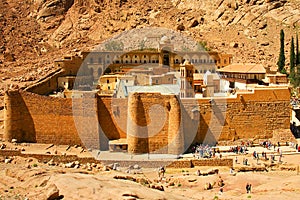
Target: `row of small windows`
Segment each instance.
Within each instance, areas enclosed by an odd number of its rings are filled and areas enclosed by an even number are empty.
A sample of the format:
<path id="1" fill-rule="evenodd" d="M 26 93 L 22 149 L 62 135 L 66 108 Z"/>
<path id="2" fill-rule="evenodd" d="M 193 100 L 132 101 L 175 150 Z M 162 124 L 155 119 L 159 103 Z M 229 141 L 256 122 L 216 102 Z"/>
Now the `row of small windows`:
<path id="1" fill-rule="evenodd" d="M 130 59 L 128 55 L 125 56 L 125 60 L 124 57 L 121 61 L 119 58 L 115 59 L 114 59 L 113 63 L 146 63 L 150 62 L 154 63 L 158 63 L 158 57 L 154 55 L 155 59 L 153 59 L 152 56 L 150 60 L 149 57 L 145 55 L 144 54 L 143 59 L 139 59 L 137 55 L 134 56 L 134 59 Z M 217 60 L 209 59 L 190 59 L 191 63 L 217 63 Z M 176 60 L 175 58 L 174 64 L 177 64 L 184 63 L 185 59 L 181 59 L 183 60 L 177 58 Z M 89 58 L 89 64 L 95 63 L 95 61 L 93 57 Z M 107 55 L 106 63 L 110 63 L 112 61 L 109 59 L 109 55 Z M 103 63 L 103 59 L 101 57 L 99 58 L 98 59 L 98 63 Z M 226 60 L 224 60 L 225 65 L 226 64 Z M 189 60 L 188 58 L 187 60 Z"/>
<path id="2" fill-rule="evenodd" d="M 125 61 L 121 60 L 122 61 L 118 60 L 114 60 L 113 63 L 117 64 L 122 63 L 130 64 L 135 63 L 159 63 L 159 60 L 123 60 Z M 199 62 L 196 60 L 192 60 L 192 63 L 214 63 L 213 59 L 212 61 L 211 59 L 210 62 L 206 62 L 206 60 L 199 60 Z M 177 58 L 174 62 L 174 64 L 180 64 L 183 62 L 180 62 Z M 90 58 L 89 62 L 90 64 L 94 63 L 94 62 L 93 58 Z M 106 64 L 111 63 L 111 61 L 110 60 L 106 60 Z M 102 63 L 102 59 L 100 59 L 99 58 L 98 63 Z"/>
<path id="3" fill-rule="evenodd" d="M 134 63 L 159 63 L 159 60 L 157 59 L 151 59 L 153 60 L 146 59 L 140 60 L 136 59 L 134 60 L 130 60 L 126 59 L 128 60 L 114 60 L 112 63 L 118 64 L 121 63 L 131 63 L 129 64 Z M 93 58 L 90 58 L 89 60 L 89 64 L 91 64 L 95 63 Z M 103 63 L 102 58 L 99 58 L 98 61 L 98 63 Z M 106 60 L 104 63 L 106 63 L 108 64 L 112 62 L 110 61 L 112 60 Z"/>
<path id="4" fill-rule="evenodd" d="M 261 78 L 261 79 L 265 77 L 262 75 L 250 74 L 252 75 L 246 74 L 248 75 L 244 74 L 236 74 L 228 73 L 223 75 L 225 78 L 231 78 L 242 79 L 246 79 L 244 80 L 249 79 L 256 79 Z"/>

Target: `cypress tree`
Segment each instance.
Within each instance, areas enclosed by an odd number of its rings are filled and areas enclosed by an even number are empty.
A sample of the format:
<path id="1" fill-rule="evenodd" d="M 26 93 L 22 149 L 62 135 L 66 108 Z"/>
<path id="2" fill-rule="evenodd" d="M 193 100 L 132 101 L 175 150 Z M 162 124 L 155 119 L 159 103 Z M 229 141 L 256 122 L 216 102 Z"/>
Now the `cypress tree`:
<path id="1" fill-rule="evenodd" d="M 279 58 L 277 63 L 278 67 L 278 71 L 282 73 L 286 73 L 284 66 L 285 68 L 285 62 L 284 47 L 284 33 L 283 29 L 281 29 L 280 34 L 280 51 Z"/>
<path id="2" fill-rule="evenodd" d="M 296 35 L 296 65 L 299 65 L 300 63 L 300 54 L 299 49 L 298 36 L 298 32 Z"/>
<path id="3" fill-rule="evenodd" d="M 292 36 L 290 51 L 290 74 L 292 78 L 294 77 L 295 73 L 295 48 L 294 43 L 294 39 Z"/>

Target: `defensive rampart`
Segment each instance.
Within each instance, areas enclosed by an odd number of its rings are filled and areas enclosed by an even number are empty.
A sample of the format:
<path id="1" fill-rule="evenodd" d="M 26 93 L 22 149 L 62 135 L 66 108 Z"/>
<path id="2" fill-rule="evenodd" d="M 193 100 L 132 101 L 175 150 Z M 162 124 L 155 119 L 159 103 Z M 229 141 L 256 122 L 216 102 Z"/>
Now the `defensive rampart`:
<path id="1" fill-rule="evenodd" d="M 83 144 L 80 137 L 84 138 L 84 140 L 90 147 L 99 148 L 99 130 L 97 124 L 93 123 L 95 119 L 97 120 L 96 111 L 97 113 L 97 105 L 95 95 L 90 98 L 67 99 L 63 98 L 56 98 L 45 96 L 43 96 L 19 90 L 21 91 L 7 91 L 5 95 L 5 119 L 4 123 L 5 129 L 4 138 L 9 141 L 13 138 L 20 142 L 33 142 L 42 143 L 65 144 L 73 145 L 74 144 Z M 74 123 L 74 119 L 76 119 L 76 124 Z M 95 113 L 93 115 L 87 113 Z M 72 106 L 73 104 L 78 106 Z"/>
<path id="2" fill-rule="evenodd" d="M 82 144 L 90 148 L 108 150 L 108 141 L 127 137 L 128 151 L 132 153 L 144 153 L 149 152 L 179 154 L 186 149 L 193 143 L 214 143 L 221 140 L 253 139 L 272 138 L 274 131 L 289 129 L 291 108 L 289 102 L 289 90 L 285 88 L 274 88 L 272 89 L 256 89 L 255 91 L 237 95 L 232 98 L 197 99 L 180 99 L 174 95 L 162 95 L 158 93 L 133 93 L 128 99 L 117 99 L 107 96 L 100 96 L 91 92 L 83 92 L 82 98 L 71 99 L 42 96 L 24 91 L 7 91 L 5 95 L 5 139 L 10 140 L 14 138 L 21 142 L 30 142 L 64 144 Z"/>

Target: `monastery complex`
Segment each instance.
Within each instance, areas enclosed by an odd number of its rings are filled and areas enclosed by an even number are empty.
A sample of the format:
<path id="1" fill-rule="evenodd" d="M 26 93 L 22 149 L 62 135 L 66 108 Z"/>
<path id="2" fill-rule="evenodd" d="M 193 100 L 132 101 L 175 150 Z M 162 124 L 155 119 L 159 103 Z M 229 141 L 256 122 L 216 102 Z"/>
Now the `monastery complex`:
<path id="1" fill-rule="evenodd" d="M 94 149 L 116 151 L 122 151 L 132 153 L 163 153 L 179 155 L 185 152 L 192 144 L 201 143 L 210 144 L 223 143 L 227 144 L 239 140 L 250 140 L 269 139 L 277 141 L 293 138 L 290 128 L 291 107 L 290 102 L 290 93 L 286 76 L 275 72 L 259 64 L 234 64 L 232 55 L 209 51 L 197 51 L 183 52 L 174 51 L 174 47 L 169 38 L 165 36 L 160 39 L 157 49 L 143 49 L 131 51 L 106 51 L 82 52 L 75 56 L 65 56 L 60 60 L 53 62 L 57 70 L 23 90 L 7 90 L 5 96 L 5 129 L 4 138 L 9 141 L 16 138 L 18 142 L 28 142 L 62 144 L 79 144 Z"/>

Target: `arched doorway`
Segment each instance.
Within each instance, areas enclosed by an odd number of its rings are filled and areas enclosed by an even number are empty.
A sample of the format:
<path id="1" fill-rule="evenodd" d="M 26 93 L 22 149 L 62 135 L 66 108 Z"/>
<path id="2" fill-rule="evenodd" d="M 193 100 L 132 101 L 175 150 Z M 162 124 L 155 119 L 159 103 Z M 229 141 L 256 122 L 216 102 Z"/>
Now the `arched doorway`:
<path id="1" fill-rule="evenodd" d="M 168 51 L 163 51 L 163 65 L 165 65 L 169 66 L 170 64 L 170 52 Z"/>

